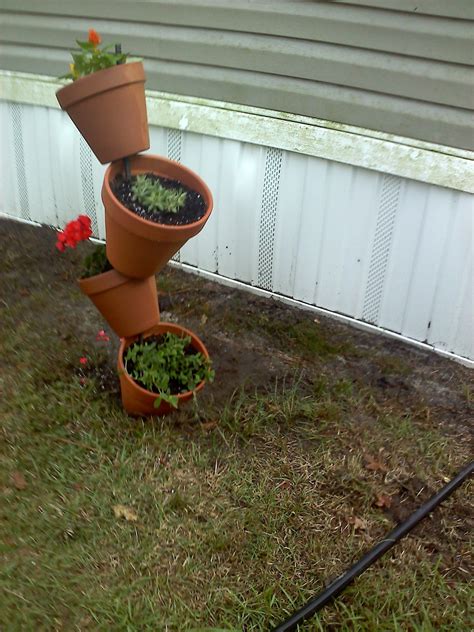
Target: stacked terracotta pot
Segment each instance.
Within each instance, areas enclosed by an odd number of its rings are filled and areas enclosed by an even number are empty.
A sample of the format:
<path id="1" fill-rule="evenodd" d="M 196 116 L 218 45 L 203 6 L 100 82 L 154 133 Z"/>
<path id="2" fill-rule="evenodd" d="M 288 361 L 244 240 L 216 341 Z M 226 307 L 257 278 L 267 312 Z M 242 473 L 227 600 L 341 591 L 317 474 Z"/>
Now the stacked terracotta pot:
<path id="1" fill-rule="evenodd" d="M 194 348 L 208 357 L 207 350 L 195 334 L 178 325 L 160 322 L 155 276 L 187 241 L 201 231 L 211 214 L 213 205 L 211 192 L 198 175 L 180 164 L 159 156 L 139 153 L 150 147 L 144 86 L 145 74 L 141 61 L 108 68 L 78 79 L 57 92 L 57 98 L 102 164 L 111 163 L 105 173 L 102 190 L 105 213 L 107 258 L 114 269 L 79 282 L 81 290 L 89 296 L 121 340 L 118 361 L 123 406 L 131 415 L 164 414 L 171 409 L 164 401 L 157 410 L 154 405 L 157 395 L 142 388 L 127 375 L 123 364 L 123 351 L 142 334 L 144 337 L 169 331 L 182 336 L 190 336 Z M 124 172 L 126 163 L 129 175 L 152 173 L 161 177 L 179 181 L 200 194 L 204 201 L 206 210 L 202 218 L 196 222 L 179 226 L 155 223 L 142 218 L 125 207 L 114 194 L 111 184 L 117 175 Z M 179 402 L 192 398 L 193 391 L 178 395 Z M 200 390 L 205 384 L 201 383 L 195 390 Z"/>

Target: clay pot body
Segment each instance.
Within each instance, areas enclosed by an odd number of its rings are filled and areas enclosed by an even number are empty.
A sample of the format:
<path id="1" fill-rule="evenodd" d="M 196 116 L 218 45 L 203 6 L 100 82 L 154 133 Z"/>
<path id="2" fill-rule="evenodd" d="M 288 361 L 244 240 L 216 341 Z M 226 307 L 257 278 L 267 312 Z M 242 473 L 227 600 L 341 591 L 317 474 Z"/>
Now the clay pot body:
<path id="1" fill-rule="evenodd" d="M 110 184 L 123 168 L 122 162 L 110 164 L 105 174 L 102 192 L 102 198 L 105 208 L 106 239 L 107 257 L 113 266 L 124 275 L 135 278 L 142 278 L 159 272 L 179 249 L 192 237 L 199 233 L 209 218 L 213 205 L 212 194 L 201 178 L 191 170 L 178 163 L 159 156 L 149 155 L 137 155 L 130 159 L 132 175 L 149 172 L 170 179 L 177 180 L 200 193 L 206 203 L 206 212 L 200 220 L 186 225 L 177 226 L 160 224 L 141 218 L 121 204 L 112 192 Z"/>
<path id="2" fill-rule="evenodd" d="M 66 111 L 102 165 L 145 150 L 150 147 L 144 86 L 145 76 L 142 62 L 134 62 L 114 66 L 80 78 L 59 90 L 56 95 L 62 109 Z"/>
<path id="3" fill-rule="evenodd" d="M 154 275 L 142 280 L 130 279 L 125 277 L 115 270 L 111 270 L 98 275 L 78 281 L 81 291 L 88 296 L 116 334 L 120 337 L 132 336 L 144 332 L 160 321 L 156 283 Z"/>
<path id="4" fill-rule="evenodd" d="M 126 350 L 137 338 L 137 336 L 121 340 L 118 356 L 118 368 L 120 381 L 122 401 L 124 408 L 130 415 L 139 416 L 157 415 L 162 416 L 176 409 L 166 402 L 161 402 L 160 406 L 155 408 L 154 403 L 158 395 L 147 390 L 138 385 L 126 372 L 123 360 L 123 355 Z M 151 335 L 162 334 L 168 332 L 179 335 L 183 337 L 188 336 L 191 338 L 191 345 L 198 352 L 209 358 L 207 350 L 201 340 L 192 332 L 176 324 L 164 322 L 157 324 L 149 329 L 144 336 L 145 338 Z M 203 380 L 194 390 L 185 392 L 178 395 L 178 407 L 193 397 L 193 394 L 201 390 L 205 384 Z"/>

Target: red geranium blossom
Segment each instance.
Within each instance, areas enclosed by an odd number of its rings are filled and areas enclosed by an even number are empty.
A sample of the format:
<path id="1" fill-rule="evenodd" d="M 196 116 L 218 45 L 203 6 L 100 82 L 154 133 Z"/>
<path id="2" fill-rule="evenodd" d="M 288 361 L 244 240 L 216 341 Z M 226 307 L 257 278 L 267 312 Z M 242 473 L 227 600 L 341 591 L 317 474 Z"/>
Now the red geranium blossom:
<path id="1" fill-rule="evenodd" d="M 64 251 L 66 247 L 75 248 L 80 241 L 87 240 L 92 234 L 90 218 L 84 215 L 79 215 L 77 219 L 68 223 L 63 230 L 58 232 L 56 247 L 60 252 Z"/>
<path id="2" fill-rule="evenodd" d="M 101 42 L 101 38 L 99 34 L 93 29 L 91 27 L 88 32 L 88 41 L 95 46 L 99 45 Z"/>

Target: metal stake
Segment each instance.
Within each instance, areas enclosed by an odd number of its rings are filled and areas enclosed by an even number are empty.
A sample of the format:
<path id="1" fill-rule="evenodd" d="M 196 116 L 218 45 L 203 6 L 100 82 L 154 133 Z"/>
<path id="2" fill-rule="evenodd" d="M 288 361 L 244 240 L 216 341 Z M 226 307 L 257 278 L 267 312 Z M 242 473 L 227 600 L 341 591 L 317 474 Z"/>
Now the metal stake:
<path id="1" fill-rule="evenodd" d="M 131 176 L 130 162 L 128 157 L 124 157 L 123 160 L 125 174 L 125 178 L 128 182 L 130 180 Z M 115 44 L 115 53 L 117 54 L 121 54 L 122 52 L 122 48 L 120 42 L 119 44 Z M 118 61 L 117 64 L 118 65 L 123 63 L 123 61 Z"/>

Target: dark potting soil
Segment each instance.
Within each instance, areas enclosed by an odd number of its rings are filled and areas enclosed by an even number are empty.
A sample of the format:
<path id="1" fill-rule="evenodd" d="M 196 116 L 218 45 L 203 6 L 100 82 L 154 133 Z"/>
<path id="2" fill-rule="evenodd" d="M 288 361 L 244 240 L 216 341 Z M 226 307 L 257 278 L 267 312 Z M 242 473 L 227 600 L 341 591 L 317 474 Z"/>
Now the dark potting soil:
<path id="1" fill-rule="evenodd" d="M 183 385 L 180 381 L 172 379 L 169 383 L 170 391 L 171 395 L 177 395 L 188 391 L 187 385 Z M 146 341 L 151 343 L 156 342 L 158 347 L 163 341 L 164 335 L 154 335 L 146 338 Z M 185 355 L 197 355 L 199 352 L 190 344 L 185 350 Z M 126 361 L 123 357 L 123 361 L 126 367 L 128 373 L 131 377 L 131 373 L 134 369 L 134 365 L 133 361 L 124 362 Z M 148 387 L 139 380 L 132 378 L 139 386 L 148 390 Z M 137 342 L 143 342 L 139 338 Z M 153 392 L 157 392 L 159 391 L 154 389 Z"/>
<path id="2" fill-rule="evenodd" d="M 204 200 L 200 194 L 177 180 L 173 180 L 161 177 L 152 173 L 140 174 L 145 175 L 151 180 L 158 181 L 164 188 L 178 190 L 183 190 L 187 192 L 185 205 L 179 211 L 175 213 L 166 212 L 158 210 L 154 211 L 150 210 L 139 202 L 134 200 L 132 190 L 132 185 L 137 178 L 133 176 L 127 181 L 121 173 L 115 178 L 111 185 L 112 191 L 120 202 L 128 209 L 144 219 L 162 224 L 171 225 L 186 225 L 197 221 L 203 217 L 206 211 L 206 205 Z"/>

